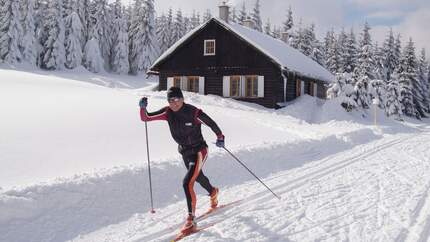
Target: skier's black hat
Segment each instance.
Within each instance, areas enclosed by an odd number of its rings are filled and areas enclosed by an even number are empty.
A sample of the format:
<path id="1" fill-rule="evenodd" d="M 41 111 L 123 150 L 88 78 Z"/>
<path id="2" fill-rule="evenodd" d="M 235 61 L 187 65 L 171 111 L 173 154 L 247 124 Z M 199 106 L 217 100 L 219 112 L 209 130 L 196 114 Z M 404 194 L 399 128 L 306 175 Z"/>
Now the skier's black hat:
<path id="1" fill-rule="evenodd" d="M 180 88 L 176 87 L 171 87 L 167 92 L 167 99 L 174 98 L 183 98 L 183 94 Z"/>

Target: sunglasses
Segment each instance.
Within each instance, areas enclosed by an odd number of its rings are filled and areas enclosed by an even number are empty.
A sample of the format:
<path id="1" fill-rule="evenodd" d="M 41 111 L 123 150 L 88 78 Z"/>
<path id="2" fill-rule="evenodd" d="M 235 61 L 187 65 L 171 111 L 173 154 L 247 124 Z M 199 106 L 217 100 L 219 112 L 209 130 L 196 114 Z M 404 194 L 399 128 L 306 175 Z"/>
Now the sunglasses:
<path id="1" fill-rule="evenodd" d="M 173 97 L 175 98 L 169 98 L 168 101 L 170 103 L 177 102 L 181 100 L 181 98 Z"/>

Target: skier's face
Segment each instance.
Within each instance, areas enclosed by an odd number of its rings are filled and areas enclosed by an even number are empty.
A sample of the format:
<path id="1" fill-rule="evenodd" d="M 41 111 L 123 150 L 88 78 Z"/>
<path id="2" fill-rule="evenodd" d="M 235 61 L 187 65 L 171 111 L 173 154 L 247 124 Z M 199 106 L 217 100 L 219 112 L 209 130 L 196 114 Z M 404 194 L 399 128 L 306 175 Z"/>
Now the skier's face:
<path id="1" fill-rule="evenodd" d="M 172 98 L 168 99 L 170 109 L 175 112 L 176 112 L 183 106 L 184 100 L 183 98 Z"/>

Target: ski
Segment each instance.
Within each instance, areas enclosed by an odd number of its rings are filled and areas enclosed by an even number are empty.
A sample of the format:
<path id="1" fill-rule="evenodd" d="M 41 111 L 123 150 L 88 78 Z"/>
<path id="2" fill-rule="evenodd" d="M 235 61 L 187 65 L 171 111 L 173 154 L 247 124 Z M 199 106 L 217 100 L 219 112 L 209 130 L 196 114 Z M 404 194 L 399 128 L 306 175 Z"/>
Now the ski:
<path id="1" fill-rule="evenodd" d="M 213 213 L 226 207 L 234 205 L 239 203 L 243 200 L 238 200 L 233 202 L 220 205 L 214 208 L 209 208 L 206 212 L 202 214 L 197 217 L 196 218 L 196 222 L 202 221 L 202 220 L 206 218 Z"/>
<path id="2" fill-rule="evenodd" d="M 243 200 L 238 200 L 233 202 L 220 205 L 214 208 L 210 208 L 205 212 L 197 217 L 196 218 L 196 222 L 199 222 L 205 219 L 214 213 L 223 209 L 224 208 L 240 203 Z M 212 226 L 216 224 L 217 223 L 214 222 L 207 224 L 200 227 L 199 225 L 195 230 L 194 230 L 190 232 L 186 233 L 181 232 L 176 235 L 175 239 L 171 240 L 171 242 L 175 242 L 180 240 L 186 237 L 199 232 Z"/>
<path id="3" fill-rule="evenodd" d="M 199 232 L 212 226 L 216 224 L 215 223 L 211 223 L 206 225 L 205 225 L 201 227 L 199 227 L 192 231 L 187 233 L 180 232 L 180 233 L 176 235 L 175 239 L 171 240 L 171 242 L 175 242 L 180 240 L 186 237 Z"/>

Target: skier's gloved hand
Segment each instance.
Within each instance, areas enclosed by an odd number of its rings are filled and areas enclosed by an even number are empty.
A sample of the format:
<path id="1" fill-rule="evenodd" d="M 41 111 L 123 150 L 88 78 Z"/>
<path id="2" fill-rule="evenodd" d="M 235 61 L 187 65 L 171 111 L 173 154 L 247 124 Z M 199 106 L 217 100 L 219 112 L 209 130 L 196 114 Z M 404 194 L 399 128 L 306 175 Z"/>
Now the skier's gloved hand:
<path id="1" fill-rule="evenodd" d="M 222 148 L 224 148 L 225 144 L 225 136 L 221 134 L 222 135 L 219 135 L 216 141 L 216 146 Z"/>
<path id="2" fill-rule="evenodd" d="M 140 101 L 139 104 L 140 108 L 146 108 L 148 104 L 148 101 L 147 97 L 143 97 Z"/>

